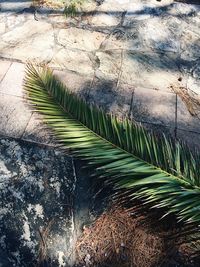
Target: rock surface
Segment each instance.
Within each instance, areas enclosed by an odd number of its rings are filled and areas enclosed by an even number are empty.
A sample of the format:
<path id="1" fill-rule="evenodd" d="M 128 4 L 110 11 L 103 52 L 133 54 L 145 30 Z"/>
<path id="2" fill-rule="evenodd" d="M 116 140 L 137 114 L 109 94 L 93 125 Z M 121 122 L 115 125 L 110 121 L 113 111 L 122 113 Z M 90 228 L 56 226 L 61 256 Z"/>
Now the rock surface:
<path id="1" fill-rule="evenodd" d="M 7 255 L 8 265 L 1 262 L 0 266 L 11 266 L 19 267 L 24 266 L 46 266 L 45 264 L 49 263 L 53 266 L 68 266 L 72 259 L 71 249 L 73 245 L 74 227 L 72 208 L 75 182 L 73 163 L 71 158 L 56 150 L 49 149 L 31 144 L 5 139 L 1 139 L 0 144 L 0 245 Z"/>

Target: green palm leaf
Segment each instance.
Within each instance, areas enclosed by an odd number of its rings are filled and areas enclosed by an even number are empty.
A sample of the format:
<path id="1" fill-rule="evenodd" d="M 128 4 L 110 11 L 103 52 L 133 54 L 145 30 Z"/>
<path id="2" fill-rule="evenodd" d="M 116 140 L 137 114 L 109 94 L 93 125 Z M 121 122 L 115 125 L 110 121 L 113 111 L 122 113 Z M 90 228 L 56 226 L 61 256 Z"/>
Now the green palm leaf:
<path id="1" fill-rule="evenodd" d="M 200 160 L 198 154 L 192 154 L 188 148 L 180 143 L 175 143 L 164 136 L 158 138 L 152 133 L 147 132 L 144 128 L 131 122 L 127 119 L 121 121 L 114 116 L 106 114 L 100 109 L 93 105 L 89 105 L 82 99 L 70 91 L 53 75 L 51 70 L 46 67 L 35 67 L 31 64 L 27 65 L 24 87 L 27 93 L 27 98 L 35 105 L 35 109 L 43 115 L 44 121 L 54 129 L 55 134 L 60 142 L 66 146 L 71 148 L 73 153 L 77 156 L 87 160 L 88 164 L 92 166 L 95 170 L 95 174 L 108 182 L 113 184 L 115 189 L 126 190 L 129 201 L 139 197 L 145 203 L 157 208 L 165 208 L 168 213 L 174 212 L 178 219 L 187 222 L 195 222 L 200 223 L 200 168 L 198 168 Z"/>

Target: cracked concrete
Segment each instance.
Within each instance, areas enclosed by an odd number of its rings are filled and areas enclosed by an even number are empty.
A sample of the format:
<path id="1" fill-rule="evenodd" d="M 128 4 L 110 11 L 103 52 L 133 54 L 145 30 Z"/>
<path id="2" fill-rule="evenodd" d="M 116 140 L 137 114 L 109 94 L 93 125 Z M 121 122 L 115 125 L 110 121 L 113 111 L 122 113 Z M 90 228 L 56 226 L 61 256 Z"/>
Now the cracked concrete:
<path id="1" fill-rule="evenodd" d="M 175 104 L 170 100 L 173 93 L 171 86 L 185 88 L 189 94 L 197 98 L 200 93 L 199 70 L 200 57 L 199 53 L 200 43 L 199 29 L 200 25 L 200 6 L 167 0 L 158 1 L 154 0 L 149 1 L 141 0 L 133 1 L 107 0 L 97 3 L 90 1 L 84 4 L 79 14 L 74 18 L 64 17 L 61 10 L 51 10 L 47 8 L 37 8 L 37 14 L 29 1 L 21 2 L 17 0 L 9 3 L 0 0 L 1 11 L 0 16 L 0 57 L 2 58 L 0 72 L 0 91 L 4 98 L 9 96 L 16 97 L 23 97 L 19 80 L 24 75 L 19 62 L 24 63 L 28 60 L 44 62 L 57 71 L 57 75 L 64 81 L 69 88 L 85 96 L 88 100 L 95 101 L 94 96 L 106 99 L 100 103 L 111 111 L 123 110 L 123 116 L 126 116 L 126 110 L 130 110 L 130 100 L 133 89 L 140 101 L 136 116 L 132 110 L 132 117 L 145 123 L 163 124 L 174 132 L 174 125 L 178 125 L 179 130 L 188 132 L 199 133 L 199 119 L 191 115 L 184 103 L 184 116 L 182 116 L 183 107 Z M 11 135 L 12 131 L 4 129 L 3 118 L 1 124 L 1 131 Z M 138 113 L 142 105 L 149 115 L 144 118 L 142 109 L 140 115 Z M 127 97 L 120 97 L 120 91 Z M 153 116 L 151 110 L 158 110 Z M 148 95 L 148 101 L 146 101 L 144 95 Z M 139 103 L 137 99 L 133 99 L 134 103 Z M 171 119 L 166 121 L 165 116 Z M 25 132 L 25 136 L 31 136 Z M 163 101 L 162 105 L 157 104 Z M 5 114 L 5 110 L 0 114 Z"/>
<path id="2" fill-rule="evenodd" d="M 46 62 L 57 71 L 57 75 L 64 81 L 69 88 L 83 94 L 89 91 L 89 98 L 93 99 L 95 94 L 102 97 L 106 96 L 105 101 L 107 106 L 117 106 L 116 102 L 122 106 L 129 106 L 131 95 L 134 89 L 140 99 L 146 110 L 155 108 L 160 99 L 170 99 L 172 92 L 171 85 L 182 86 L 187 89 L 189 94 L 192 91 L 199 95 L 199 41 L 200 9 L 198 5 L 192 5 L 166 0 L 159 2 L 154 0 L 148 1 L 143 0 L 131 1 L 117 1 L 111 0 L 101 1 L 98 5 L 92 1 L 83 6 L 82 11 L 74 18 L 65 18 L 60 10 L 51 10 L 40 7 L 37 11 L 37 21 L 34 16 L 35 9 L 31 7 L 30 1 L 0 1 L 1 8 L 0 17 L 0 29 L 1 33 L 0 46 L 0 54 L 1 58 L 0 67 L 0 85 L 1 99 L 11 96 L 19 100 L 23 99 L 22 88 L 22 79 L 24 74 L 23 65 L 27 60 L 32 60 Z M 175 107 L 168 111 L 171 121 L 167 126 L 174 127 Z M 145 91 L 151 100 L 147 106 L 143 98 Z M 198 132 L 196 127 L 197 121 L 190 127 L 190 131 Z M 182 124 L 181 130 L 188 130 L 184 125 L 184 116 L 181 117 Z M 4 130 L 3 117 L 1 123 L 2 132 L 8 133 Z M 112 94 L 118 98 L 112 104 Z M 146 117 L 145 122 L 150 123 L 151 117 Z M 127 96 L 121 99 L 120 92 Z M 174 103 L 165 101 L 167 106 Z M 159 116 L 164 112 L 161 108 Z M 192 121 L 197 119 L 187 118 Z M 159 122 L 158 117 L 154 118 Z"/>

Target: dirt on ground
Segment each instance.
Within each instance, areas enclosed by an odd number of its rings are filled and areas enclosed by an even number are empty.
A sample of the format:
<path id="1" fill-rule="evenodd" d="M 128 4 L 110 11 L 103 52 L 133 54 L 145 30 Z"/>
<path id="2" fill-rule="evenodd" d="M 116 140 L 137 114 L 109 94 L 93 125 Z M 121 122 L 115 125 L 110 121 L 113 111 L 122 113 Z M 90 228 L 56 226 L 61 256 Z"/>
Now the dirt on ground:
<path id="1" fill-rule="evenodd" d="M 185 258 L 180 259 L 182 253 L 189 258 L 191 254 L 190 248 L 185 245 L 181 244 L 180 239 L 176 237 L 176 240 L 169 238 L 172 236 L 173 230 L 164 231 L 158 226 L 153 227 L 148 224 L 146 216 L 135 216 L 125 209 L 115 206 L 114 206 L 100 216 L 92 225 L 83 227 L 83 232 L 76 244 L 77 266 L 84 266 L 119 267 L 138 267 L 181 266 L 193 266 L 189 264 L 184 264 Z"/>

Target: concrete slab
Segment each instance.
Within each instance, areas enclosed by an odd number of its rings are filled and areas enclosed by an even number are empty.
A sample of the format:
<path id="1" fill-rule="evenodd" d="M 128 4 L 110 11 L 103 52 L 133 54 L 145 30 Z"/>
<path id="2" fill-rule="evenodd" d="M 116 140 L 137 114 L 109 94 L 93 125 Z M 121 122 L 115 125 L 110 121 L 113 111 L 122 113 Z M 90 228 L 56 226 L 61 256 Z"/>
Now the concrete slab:
<path id="1" fill-rule="evenodd" d="M 177 132 L 177 136 L 180 140 L 185 142 L 191 149 L 195 149 L 200 151 L 200 135 L 199 133 L 191 132 L 183 130 L 178 129 Z"/>
<path id="2" fill-rule="evenodd" d="M 160 124 L 164 126 L 169 126 L 174 129 L 175 123 L 175 107 L 176 99 L 175 94 L 144 88 L 136 87 L 136 88 L 125 85 L 121 85 L 121 89 L 125 91 L 124 95 L 129 95 L 129 101 L 131 102 L 132 97 L 132 102 L 131 113 L 134 119 L 138 121 L 151 123 L 159 125 Z"/>
<path id="3" fill-rule="evenodd" d="M 23 95 L 23 80 L 24 76 L 25 68 L 24 64 L 13 62 L 6 74 L 2 81 L 0 85 L 0 92 L 14 96 L 18 96 L 22 97 Z"/>
<path id="4" fill-rule="evenodd" d="M 90 88 L 93 79 L 93 75 L 83 75 L 70 71 L 64 71 L 54 70 L 54 72 L 53 72 L 59 79 L 61 81 L 65 84 L 68 89 L 74 92 L 80 93 Z"/>
<path id="5" fill-rule="evenodd" d="M 175 109 L 176 97 L 174 93 L 169 93 L 151 89 L 131 86 L 132 85 L 122 84 L 117 85 L 115 81 L 100 79 L 95 78 L 94 82 L 88 95 L 88 100 L 92 103 L 94 103 L 104 108 L 107 112 L 111 112 L 120 116 L 131 116 L 138 121 L 156 124 L 158 125 L 169 126 L 174 129 L 175 125 Z"/>
<path id="6" fill-rule="evenodd" d="M 106 112 L 109 112 L 115 114 L 120 117 L 125 116 L 126 116 L 129 110 L 130 106 L 130 94 L 128 94 L 124 91 L 117 88 L 117 82 L 115 81 L 104 79 L 98 79 L 97 76 L 94 80 L 93 84 L 90 91 L 85 95 L 86 99 L 92 103 L 94 103 L 98 106 L 102 107 Z"/>
<path id="7" fill-rule="evenodd" d="M 30 59 L 35 62 L 45 62 L 51 67 L 62 71 L 56 73 L 69 89 L 90 99 L 98 105 L 104 106 L 106 110 L 123 116 L 130 112 L 132 94 L 134 90 L 133 108 L 132 112 L 136 119 L 158 125 L 163 124 L 174 128 L 174 97 L 171 93 L 171 86 L 178 86 L 180 79 L 182 86 L 187 88 L 199 95 L 199 57 L 200 37 L 199 33 L 200 17 L 200 10 L 198 5 L 179 3 L 169 0 L 156 1 L 152 0 L 147 1 L 139 0 L 134 1 L 112 0 L 100 1 L 84 4 L 82 8 L 83 14 L 73 19 L 63 17 L 59 11 L 51 12 L 46 8 L 41 8 L 34 17 L 34 8 L 30 8 L 30 0 L 0 0 L 1 11 L 0 16 L 0 57 L 25 62 Z M 23 66 L 18 63 L 8 63 L 2 62 L 0 66 L 0 92 L 12 96 L 22 97 Z M 199 132 L 199 120 L 193 116 L 178 103 L 178 128 Z M 32 117 L 24 137 L 29 138 L 38 138 L 46 142 L 46 133 L 41 132 L 41 136 L 37 136 L 37 124 Z M 118 86 L 126 84 L 126 88 Z M 5 100 L 5 106 L 10 104 Z"/>
<path id="8" fill-rule="evenodd" d="M 20 99 L 16 97 L 9 95 L 7 95 L 0 93 L 0 134 L 9 136 L 17 138 L 20 138 L 25 130 L 26 127 L 29 121 L 31 116 L 31 112 L 28 108 L 26 104 Z"/>
<path id="9" fill-rule="evenodd" d="M 41 62 L 41 61 L 45 62 L 49 62 L 53 55 L 54 41 L 54 37 L 53 26 L 45 21 L 39 22 L 33 19 L 29 19 L 19 24 L 12 29 L 3 34 L 0 39 L 0 56 L 13 59 L 12 58 L 25 62 L 28 60 L 35 60 Z"/>
<path id="10" fill-rule="evenodd" d="M 11 62 L 7 61 L 0 61 L 0 84 L 6 74 L 11 64 Z"/>
<path id="11" fill-rule="evenodd" d="M 181 75 L 176 64 L 176 60 L 173 54 L 169 54 L 167 55 L 155 53 L 128 52 L 124 54 L 123 59 L 122 67 L 121 82 L 137 86 L 155 89 L 169 92 L 171 91 L 170 86 L 175 83 L 177 83 L 178 79 Z"/>
<path id="12" fill-rule="evenodd" d="M 22 140 L 32 141 L 38 143 L 54 145 L 56 142 L 56 140 L 52 133 L 52 131 L 44 124 L 42 120 L 42 116 L 37 113 L 34 112 L 31 117 L 28 123 L 25 131 L 22 137 L 24 139 Z"/>
<path id="13" fill-rule="evenodd" d="M 117 80 L 120 74 L 122 62 L 122 54 L 121 50 L 115 50 L 113 51 L 112 50 L 103 52 L 100 51 L 95 54 L 96 58 L 96 76 L 101 79 L 110 80 Z"/>
<path id="14" fill-rule="evenodd" d="M 91 56 L 93 56 L 87 52 L 81 50 L 77 51 L 73 49 L 72 50 L 64 48 L 61 49 L 58 47 L 56 48 L 58 52 L 55 52 L 51 61 L 49 64 L 50 67 L 55 68 L 62 70 L 69 70 L 75 72 L 77 72 L 83 75 L 90 75 L 94 74 L 93 63 L 90 57 Z"/>
<path id="15" fill-rule="evenodd" d="M 106 37 L 106 35 L 102 33 L 94 31 L 90 31 L 85 29 L 79 29 L 75 27 L 70 27 L 72 28 L 62 29 L 60 30 L 57 37 L 58 43 L 59 44 L 63 47 L 70 49 L 80 49 L 86 51 L 91 51 L 99 49 L 100 46 L 102 42 Z"/>
<path id="16" fill-rule="evenodd" d="M 156 133 L 157 135 L 161 135 L 166 134 L 164 135 L 171 138 L 175 138 L 175 128 L 173 127 L 166 126 L 162 124 L 158 124 L 146 123 L 142 123 L 142 124 L 147 130 L 151 132 L 152 131 Z"/>

